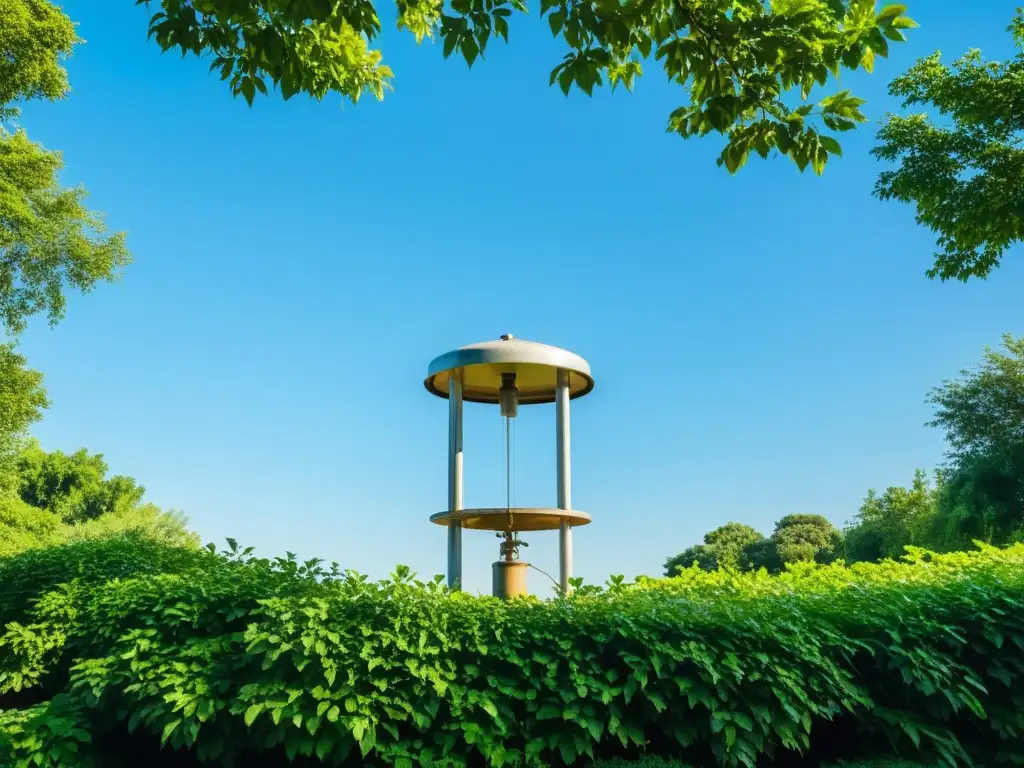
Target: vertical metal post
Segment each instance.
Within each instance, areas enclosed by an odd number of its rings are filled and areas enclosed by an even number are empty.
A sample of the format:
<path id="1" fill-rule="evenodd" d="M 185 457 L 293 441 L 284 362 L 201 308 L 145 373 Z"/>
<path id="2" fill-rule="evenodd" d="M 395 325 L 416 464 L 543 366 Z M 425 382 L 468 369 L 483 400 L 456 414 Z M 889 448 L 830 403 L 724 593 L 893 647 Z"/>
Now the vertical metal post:
<path id="1" fill-rule="evenodd" d="M 448 463 L 448 512 L 463 510 L 463 397 L 462 370 L 451 372 L 449 379 L 449 440 Z M 462 527 L 460 522 L 450 520 L 448 528 L 448 571 L 447 578 L 449 589 L 460 589 L 462 582 Z"/>
<path id="2" fill-rule="evenodd" d="M 569 371 L 558 368 L 556 388 L 556 436 L 557 486 L 557 508 L 564 510 L 572 509 L 571 494 L 570 427 L 570 404 Z M 562 520 L 560 528 L 559 548 L 560 558 L 560 586 L 563 594 L 569 594 L 569 580 L 572 576 L 572 532 L 568 521 Z"/>

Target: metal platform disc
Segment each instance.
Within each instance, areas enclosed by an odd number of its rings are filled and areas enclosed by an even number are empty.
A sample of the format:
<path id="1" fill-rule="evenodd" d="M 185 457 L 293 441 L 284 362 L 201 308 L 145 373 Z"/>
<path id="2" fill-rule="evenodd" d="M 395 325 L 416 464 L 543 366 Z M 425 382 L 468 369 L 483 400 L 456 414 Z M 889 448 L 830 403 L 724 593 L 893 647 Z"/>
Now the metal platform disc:
<path id="1" fill-rule="evenodd" d="M 525 531 L 559 530 L 564 519 L 573 528 L 591 523 L 591 516 L 581 511 L 550 508 L 517 508 L 512 510 L 512 530 Z M 462 509 L 456 512 L 443 512 L 432 515 L 430 521 L 439 525 L 447 526 L 450 521 L 460 521 L 464 528 L 474 530 L 504 531 L 509 530 L 509 510 L 505 508 Z"/>

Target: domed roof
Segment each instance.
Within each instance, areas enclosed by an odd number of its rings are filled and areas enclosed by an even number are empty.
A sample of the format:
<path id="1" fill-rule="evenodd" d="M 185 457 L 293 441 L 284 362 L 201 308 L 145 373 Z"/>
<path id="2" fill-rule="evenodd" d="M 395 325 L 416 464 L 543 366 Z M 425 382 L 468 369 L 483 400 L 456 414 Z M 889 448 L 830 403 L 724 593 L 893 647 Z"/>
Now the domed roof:
<path id="1" fill-rule="evenodd" d="M 589 366 L 583 358 L 569 351 L 553 346 L 522 340 L 506 335 L 497 340 L 468 345 L 439 356 L 430 363 L 425 385 L 429 392 L 447 399 L 449 379 L 453 370 L 463 369 L 463 400 L 471 402 L 498 403 L 498 391 L 502 385 L 502 373 L 515 373 L 520 405 L 550 403 L 555 401 L 557 369 L 566 369 L 569 373 L 570 397 L 575 398 L 589 393 L 595 387 Z"/>

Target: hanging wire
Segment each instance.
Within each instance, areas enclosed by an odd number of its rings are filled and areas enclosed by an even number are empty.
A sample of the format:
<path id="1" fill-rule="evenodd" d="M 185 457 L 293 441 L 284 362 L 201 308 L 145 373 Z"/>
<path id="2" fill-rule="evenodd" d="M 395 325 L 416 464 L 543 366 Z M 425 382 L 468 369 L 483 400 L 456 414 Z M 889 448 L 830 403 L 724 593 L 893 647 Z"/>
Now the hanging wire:
<path id="1" fill-rule="evenodd" d="M 504 434 L 507 428 L 506 423 L 507 419 L 499 413 L 499 417 L 501 422 L 502 436 L 502 467 L 503 471 L 507 467 L 508 459 L 508 447 L 504 438 Z M 508 496 L 508 482 L 507 471 L 503 476 L 504 487 L 503 489 L 507 499 Z"/>
<path id="2" fill-rule="evenodd" d="M 514 515 L 512 502 L 513 494 L 512 468 L 513 464 L 512 438 L 513 430 L 513 418 L 506 418 L 505 421 L 506 481 L 506 507 L 508 514 L 508 529 L 511 531 L 514 526 Z"/>
<path id="3" fill-rule="evenodd" d="M 511 455 L 511 503 L 512 509 L 516 509 L 516 472 L 517 468 L 516 457 L 516 426 L 514 420 L 511 426 L 511 447 L 510 451 Z"/>

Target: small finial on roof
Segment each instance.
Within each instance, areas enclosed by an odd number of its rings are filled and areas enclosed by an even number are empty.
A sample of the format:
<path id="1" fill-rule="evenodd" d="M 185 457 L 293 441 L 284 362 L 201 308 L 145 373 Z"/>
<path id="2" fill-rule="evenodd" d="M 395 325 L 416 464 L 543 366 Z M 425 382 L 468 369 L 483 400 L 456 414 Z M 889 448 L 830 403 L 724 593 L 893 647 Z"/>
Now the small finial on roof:
<path id="1" fill-rule="evenodd" d="M 505 341 L 514 340 L 515 337 L 511 334 L 505 334 L 500 337 L 500 341 L 501 340 Z"/>

